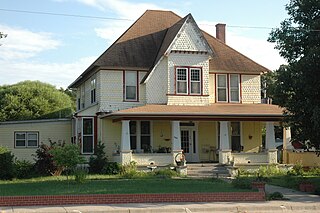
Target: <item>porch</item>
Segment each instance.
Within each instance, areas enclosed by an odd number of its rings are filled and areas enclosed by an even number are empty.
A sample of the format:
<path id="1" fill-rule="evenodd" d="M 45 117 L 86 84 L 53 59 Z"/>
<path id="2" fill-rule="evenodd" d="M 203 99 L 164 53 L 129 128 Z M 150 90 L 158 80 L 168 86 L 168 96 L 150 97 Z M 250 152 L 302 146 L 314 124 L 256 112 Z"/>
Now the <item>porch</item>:
<path id="1" fill-rule="evenodd" d="M 218 162 L 221 164 L 236 165 L 247 164 L 274 164 L 278 162 L 277 151 L 276 147 L 281 144 L 276 144 L 274 127 L 282 118 L 282 113 L 277 106 L 261 104 L 247 104 L 244 109 L 242 104 L 227 105 L 227 110 L 231 105 L 236 114 L 233 115 L 227 114 L 225 110 L 218 114 L 209 113 L 207 112 L 203 113 L 203 109 L 209 109 L 203 106 L 198 107 L 185 107 L 161 105 L 150 105 L 117 112 L 101 117 L 107 119 L 112 119 L 112 124 L 117 123 L 121 130 L 121 140 L 119 147 L 118 154 L 113 154 L 113 160 L 118 162 L 124 164 L 134 161 L 139 165 L 151 165 L 149 164 L 161 165 L 176 164 L 175 157 L 179 154 L 184 153 L 187 162 Z M 208 108 L 212 111 L 226 107 L 219 103 L 218 107 Z M 265 143 L 262 142 L 262 128 L 265 128 Z M 270 115 L 270 108 L 277 111 Z M 175 113 L 169 114 L 171 109 L 175 109 Z M 241 107 L 242 113 L 240 113 L 237 107 Z M 187 109 L 189 112 L 180 113 Z M 157 112 L 161 108 L 161 113 Z M 135 112 L 139 109 L 139 113 Z"/>

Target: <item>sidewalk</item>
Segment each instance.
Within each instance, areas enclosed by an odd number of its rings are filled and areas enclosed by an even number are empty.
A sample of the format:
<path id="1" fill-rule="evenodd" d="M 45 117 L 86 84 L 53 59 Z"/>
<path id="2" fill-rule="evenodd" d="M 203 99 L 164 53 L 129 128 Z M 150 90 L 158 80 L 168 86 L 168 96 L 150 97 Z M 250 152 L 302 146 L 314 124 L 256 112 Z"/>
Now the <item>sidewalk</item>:
<path id="1" fill-rule="evenodd" d="M 266 212 L 306 212 L 311 213 L 320 212 L 320 197 L 316 195 L 312 195 L 281 187 L 267 185 L 265 190 L 269 193 L 277 191 L 281 192 L 285 197 L 291 199 L 284 201 L 248 202 L 226 202 L 204 203 L 166 203 L 134 204 L 124 204 L 102 205 L 84 205 L 62 206 L 51 206 L 15 207 L 0 207 L 0 213 L 29 213 L 33 212 L 42 213 L 90 213 L 106 212 L 121 213 L 137 213 L 146 212 L 150 213 L 157 212 L 169 213 L 174 212 L 179 213 L 208 212 L 226 212 L 249 213 L 255 212 L 259 213 Z"/>

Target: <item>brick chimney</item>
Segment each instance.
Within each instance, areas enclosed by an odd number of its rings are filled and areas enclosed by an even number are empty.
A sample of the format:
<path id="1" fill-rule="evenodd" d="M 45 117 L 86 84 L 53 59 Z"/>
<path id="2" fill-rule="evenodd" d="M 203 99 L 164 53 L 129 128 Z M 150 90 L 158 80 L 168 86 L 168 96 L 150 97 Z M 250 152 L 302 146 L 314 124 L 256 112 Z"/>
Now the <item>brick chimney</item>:
<path id="1" fill-rule="evenodd" d="M 226 24 L 223 24 L 219 23 L 215 25 L 216 27 L 216 38 L 223 42 L 224 43 L 226 43 L 225 30 Z"/>

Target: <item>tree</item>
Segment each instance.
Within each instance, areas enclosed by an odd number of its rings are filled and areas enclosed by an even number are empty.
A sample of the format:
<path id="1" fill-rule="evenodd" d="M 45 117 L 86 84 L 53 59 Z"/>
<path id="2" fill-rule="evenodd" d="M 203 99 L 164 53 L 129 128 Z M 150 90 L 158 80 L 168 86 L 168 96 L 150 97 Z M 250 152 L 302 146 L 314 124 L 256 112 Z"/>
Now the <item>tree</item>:
<path id="1" fill-rule="evenodd" d="M 53 86 L 49 84 L 36 81 L 24 81 L 16 84 L 0 86 L 0 121 L 19 120 L 33 119 L 48 118 L 57 118 L 70 117 L 75 109 L 75 103 L 70 97 L 70 96 L 60 91 Z"/>
<path id="2" fill-rule="evenodd" d="M 281 27 L 272 31 L 268 40 L 276 43 L 275 48 L 279 50 L 280 54 L 287 60 L 288 64 L 280 67 L 275 73 L 275 80 L 273 96 L 277 104 L 285 108 L 286 121 L 292 128 L 295 134 L 292 135 L 294 140 L 305 141 L 309 141 L 315 148 L 319 149 L 320 143 L 320 76 L 320 0 L 292 0 L 285 6 L 290 17 L 281 22 Z"/>

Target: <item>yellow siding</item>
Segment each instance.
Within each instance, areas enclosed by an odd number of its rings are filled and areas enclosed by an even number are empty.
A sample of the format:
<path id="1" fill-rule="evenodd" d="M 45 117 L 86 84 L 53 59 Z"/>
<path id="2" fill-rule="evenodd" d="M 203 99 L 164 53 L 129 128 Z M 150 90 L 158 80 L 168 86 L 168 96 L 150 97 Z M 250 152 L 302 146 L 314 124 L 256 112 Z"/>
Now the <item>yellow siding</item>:
<path id="1" fill-rule="evenodd" d="M 23 131 L 35 131 L 39 132 L 39 145 L 41 142 L 48 144 L 50 138 L 54 142 L 63 142 L 70 143 L 71 137 L 71 120 L 67 121 L 54 121 L 40 122 L 20 123 L 16 123 L 0 125 L 0 134 L 1 136 L 0 141 L 0 145 L 9 148 L 12 152 L 18 159 L 23 159 L 33 162 L 35 157 L 33 155 L 38 148 L 14 148 L 14 132 Z"/>
<path id="2" fill-rule="evenodd" d="M 215 103 L 215 75 L 213 74 L 209 74 L 209 103 Z"/>
<path id="3" fill-rule="evenodd" d="M 171 142 L 172 144 L 171 137 L 171 123 L 168 121 L 153 121 L 153 149 L 159 149 L 159 146 L 164 147 L 172 147 Z"/>
<path id="4" fill-rule="evenodd" d="M 112 160 L 112 155 L 114 151 L 115 149 L 116 151 L 117 146 L 120 146 L 121 142 L 121 122 L 114 122 L 110 119 L 102 119 L 101 124 L 100 122 L 100 127 L 102 131 L 100 134 L 101 134 L 101 142 L 105 144 L 106 147 L 105 148 L 106 154 L 109 160 Z"/>
<path id="5" fill-rule="evenodd" d="M 244 148 L 244 152 L 257 152 L 259 151 L 259 147 L 262 143 L 262 129 L 261 122 L 242 122 L 242 144 Z"/>
<path id="6" fill-rule="evenodd" d="M 300 163 L 305 167 L 320 167 L 320 157 L 317 157 L 316 153 L 314 152 L 304 152 L 298 153 L 300 152 L 285 151 L 285 153 L 287 156 L 287 162 L 285 162 L 283 163 L 290 164 L 295 164 Z"/>
<path id="7" fill-rule="evenodd" d="M 198 127 L 198 150 L 200 161 L 218 160 L 213 157 L 213 152 L 210 152 L 210 148 L 216 148 L 218 147 L 217 140 L 216 122 L 199 122 Z"/>

